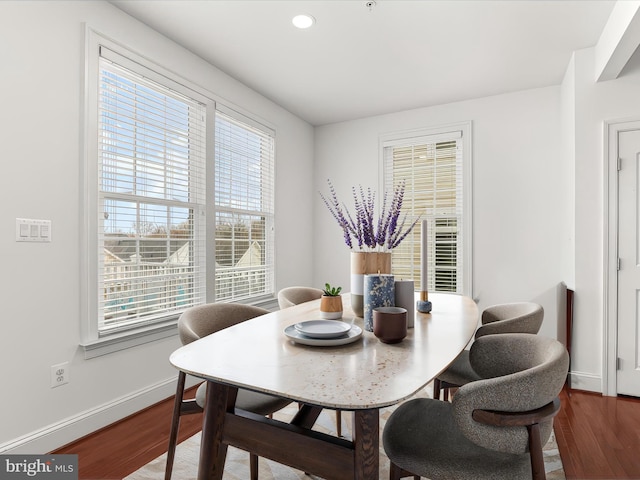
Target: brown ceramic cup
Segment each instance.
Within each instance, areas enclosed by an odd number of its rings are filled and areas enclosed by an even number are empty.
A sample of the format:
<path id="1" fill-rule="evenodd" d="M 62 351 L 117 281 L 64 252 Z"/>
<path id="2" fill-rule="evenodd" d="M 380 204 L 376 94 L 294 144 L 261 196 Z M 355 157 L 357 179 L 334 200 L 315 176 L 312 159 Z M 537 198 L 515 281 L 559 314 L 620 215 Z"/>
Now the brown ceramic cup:
<path id="1" fill-rule="evenodd" d="M 399 307 L 378 307 L 373 309 L 373 333 L 381 342 L 390 344 L 400 342 L 407 336 L 407 309 Z"/>

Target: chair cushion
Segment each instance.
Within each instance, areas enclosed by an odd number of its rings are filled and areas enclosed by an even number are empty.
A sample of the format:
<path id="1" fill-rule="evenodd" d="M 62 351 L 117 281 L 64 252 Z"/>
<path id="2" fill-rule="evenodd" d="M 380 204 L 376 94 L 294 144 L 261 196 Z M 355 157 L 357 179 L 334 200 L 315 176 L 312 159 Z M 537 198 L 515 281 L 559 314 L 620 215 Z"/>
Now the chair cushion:
<path id="1" fill-rule="evenodd" d="M 496 480 L 531 479 L 530 457 L 528 453 L 518 454 L 504 453 L 486 449 L 475 444 L 466 438 L 458 429 L 452 417 L 452 407 L 451 403 L 428 399 L 415 399 L 402 404 L 388 419 L 383 432 L 383 445 L 388 456 L 395 464 L 408 471 L 429 478 L 471 479 L 476 480 L 489 479 Z"/>
<path id="2" fill-rule="evenodd" d="M 292 403 L 290 400 L 274 396 L 250 391 L 249 390 L 239 389 L 236 401 L 236 407 L 240 409 L 249 411 L 261 415 L 268 415 L 281 409 Z M 201 407 L 205 405 L 206 389 L 207 382 L 203 382 L 198 388 L 196 392 L 196 403 Z"/>
<path id="3" fill-rule="evenodd" d="M 473 381 L 480 380 L 481 378 L 472 368 L 469 358 L 469 350 L 464 350 L 438 377 L 439 380 L 455 385 L 461 386 Z"/>

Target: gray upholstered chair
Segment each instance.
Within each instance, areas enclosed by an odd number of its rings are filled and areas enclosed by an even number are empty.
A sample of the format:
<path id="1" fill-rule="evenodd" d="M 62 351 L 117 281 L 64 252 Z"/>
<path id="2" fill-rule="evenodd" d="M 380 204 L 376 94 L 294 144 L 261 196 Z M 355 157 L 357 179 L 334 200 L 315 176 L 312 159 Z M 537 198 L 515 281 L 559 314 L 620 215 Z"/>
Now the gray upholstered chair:
<path id="1" fill-rule="evenodd" d="M 228 303 L 214 303 L 192 307 L 183 312 L 178 321 L 178 329 L 181 342 L 185 345 L 215 332 L 269 312 L 261 308 L 247 305 Z M 165 474 L 165 480 L 171 478 L 180 419 L 181 415 L 197 413 L 202 412 L 206 394 L 206 381 L 199 386 L 194 399 L 184 399 L 184 394 L 186 374 L 180 370 L 179 374 L 169 441 Z M 290 404 L 290 400 L 246 390 L 239 389 L 236 401 L 236 407 L 262 415 L 269 415 Z M 251 479 L 256 480 L 258 476 L 258 457 L 252 454 L 250 460 Z"/>
<path id="2" fill-rule="evenodd" d="M 553 418 L 560 406 L 558 395 L 562 388 L 568 371 L 569 359 L 566 349 L 560 342 L 543 336 L 528 334 L 486 335 L 473 343 L 470 352 L 471 365 L 484 379 L 468 383 L 460 388 L 451 402 L 420 398 L 408 401 L 397 408 L 389 418 L 383 430 L 383 446 L 391 462 L 390 479 L 395 480 L 404 476 L 425 477 L 432 479 L 480 480 L 545 479 L 542 447 L 549 439 L 553 425 Z"/>
<path id="3" fill-rule="evenodd" d="M 278 302 L 280 309 L 283 309 L 313 300 L 319 299 L 323 294 L 323 290 L 310 287 L 293 286 L 281 289 L 278 293 Z"/>
<path id="4" fill-rule="evenodd" d="M 278 293 L 278 301 L 280 309 L 284 309 L 302 303 L 318 299 L 323 295 L 323 290 L 311 287 L 294 286 L 281 289 Z M 336 410 L 336 432 L 339 437 L 342 433 L 341 427 L 342 425 L 341 415 L 341 411 Z"/>
<path id="5" fill-rule="evenodd" d="M 481 317 L 481 325 L 475 333 L 475 339 L 492 334 L 515 333 L 526 333 L 535 334 L 539 332 L 544 318 L 544 311 L 541 305 L 531 302 L 518 302 L 491 306 L 484 310 Z M 475 381 L 481 378 L 472 368 L 469 361 L 469 349 L 462 352 L 434 381 L 434 391 L 433 398 L 439 399 L 441 390 L 444 394 L 444 400 L 448 399 L 449 389 L 461 386 L 471 381 Z"/>

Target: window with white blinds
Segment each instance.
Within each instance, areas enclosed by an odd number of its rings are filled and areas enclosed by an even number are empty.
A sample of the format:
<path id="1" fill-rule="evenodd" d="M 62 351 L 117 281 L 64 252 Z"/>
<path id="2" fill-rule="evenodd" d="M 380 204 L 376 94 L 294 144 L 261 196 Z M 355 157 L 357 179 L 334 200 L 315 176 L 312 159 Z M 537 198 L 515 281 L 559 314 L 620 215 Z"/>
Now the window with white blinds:
<path id="1" fill-rule="evenodd" d="M 271 130 L 231 112 L 225 113 L 218 111 L 216 115 L 215 146 L 215 294 L 217 301 L 242 300 L 272 294 L 274 289 L 274 135 Z"/>
<path id="2" fill-rule="evenodd" d="M 203 302 L 205 297 L 206 122 L 206 106 L 192 96 L 190 91 L 102 46 L 100 50 L 98 84 L 98 179 L 97 220 L 98 332 L 101 336 L 174 318 L 187 307 Z"/>
<path id="3" fill-rule="evenodd" d="M 408 212 L 408 220 L 427 220 L 427 231 L 428 291 L 466 293 L 470 292 L 470 259 L 467 253 L 470 249 L 470 210 L 468 206 L 470 191 L 469 153 L 465 150 L 471 142 L 465 141 L 465 135 L 470 136 L 470 127 L 462 129 L 422 135 L 415 133 L 388 138 L 382 142 L 385 186 L 388 190 L 404 181 L 405 187 L 402 212 Z M 415 279 L 417 291 L 424 289 L 420 283 L 420 257 L 421 221 L 408 236 L 392 253 L 392 271 L 396 277 Z"/>

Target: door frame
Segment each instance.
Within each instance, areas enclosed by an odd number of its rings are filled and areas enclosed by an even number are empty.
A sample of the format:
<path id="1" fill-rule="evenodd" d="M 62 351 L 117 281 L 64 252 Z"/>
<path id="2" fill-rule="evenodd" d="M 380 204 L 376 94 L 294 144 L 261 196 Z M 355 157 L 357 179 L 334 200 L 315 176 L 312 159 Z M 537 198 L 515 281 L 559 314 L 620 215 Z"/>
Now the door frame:
<path id="1" fill-rule="evenodd" d="M 618 267 L 618 172 L 618 137 L 620 132 L 635 130 L 640 130 L 640 117 L 604 121 L 604 191 L 603 246 L 604 274 L 603 283 L 604 297 L 603 301 L 602 390 L 603 395 L 610 396 L 617 396 L 618 314 Z"/>

